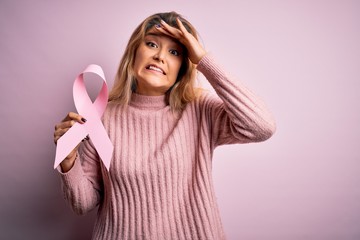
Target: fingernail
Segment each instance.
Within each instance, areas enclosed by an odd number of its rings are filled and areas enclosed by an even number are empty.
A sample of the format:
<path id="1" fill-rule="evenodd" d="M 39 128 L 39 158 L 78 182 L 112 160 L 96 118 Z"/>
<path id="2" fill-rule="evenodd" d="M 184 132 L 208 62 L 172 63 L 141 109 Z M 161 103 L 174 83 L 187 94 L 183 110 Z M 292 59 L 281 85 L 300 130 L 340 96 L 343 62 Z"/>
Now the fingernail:
<path id="1" fill-rule="evenodd" d="M 84 118 L 82 118 L 80 119 L 84 122 L 88 121 Z"/>
<path id="2" fill-rule="evenodd" d="M 160 24 L 156 24 L 155 27 L 157 28 L 161 28 L 161 25 Z"/>
<path id="3" fill-rule="evenodd" d="M 165 24 L 167 23 L 163 20 L 160 20 L 161 24 Z"/>

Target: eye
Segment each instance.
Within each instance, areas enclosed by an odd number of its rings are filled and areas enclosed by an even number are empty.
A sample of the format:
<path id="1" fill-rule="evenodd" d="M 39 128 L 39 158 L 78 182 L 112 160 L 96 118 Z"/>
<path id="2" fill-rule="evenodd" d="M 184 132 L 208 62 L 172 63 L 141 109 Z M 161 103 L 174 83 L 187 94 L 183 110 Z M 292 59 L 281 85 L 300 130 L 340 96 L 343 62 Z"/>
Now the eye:
<path id="1" fill-rule="evenodd" d="M 157 48 L 158 46 L 153 42 L 146 42 L 146 45 L 153 48 Z"/>
<path id="2" fill-rule="evenodd" d="M 176 50 L 172 49 L 173 50 L 169 50 L 170 54 L 174 55 L 175 56 L 179 56 L 180 54 L 180 52 Z"/>

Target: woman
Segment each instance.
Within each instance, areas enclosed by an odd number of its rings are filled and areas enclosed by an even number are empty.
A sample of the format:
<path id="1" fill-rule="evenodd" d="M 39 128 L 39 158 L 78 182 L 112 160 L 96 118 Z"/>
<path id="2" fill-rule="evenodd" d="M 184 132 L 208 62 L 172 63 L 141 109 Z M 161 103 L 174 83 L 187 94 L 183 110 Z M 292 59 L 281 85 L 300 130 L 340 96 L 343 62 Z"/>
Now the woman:
<path id="1" fill-rule="evenodd" d="M 120 64 L 115 82 L 109 97 L 109 103 L 103 117 L 103 123 L 115 148 L 109 173 L 105 168 L 98 156 L 90 140 L 82 143 L 79 148 L 74 149 L 58 168 L 62 182 L 62 187 L 65 197 L 76 213 L 83 214 L 98 206 L 98 214 L 93 233 L 93 239 L 210 239 L 219 240 L 225 237 L 215 196 L 211 173 L 213 151 L 216 146 L 227 144 L 257 142 L 267 140 L 275 132 L 275 123 L 262 102 L 244 86 L 230 78 L 215 62 L 199 43 L 195 29 L 190 23 L 175 12 L 152 15 L 143 21 L 135 30 L 130 39 Z M 83 117 L 75 113 L 69 113 L 65 119 L 55 127 L 54 138 L 55 142 L 76 122 L 86 124 Z M 205 76 L 215 90 L 216 94 L 201 92 L 194 87 L 197 69 Z"/>

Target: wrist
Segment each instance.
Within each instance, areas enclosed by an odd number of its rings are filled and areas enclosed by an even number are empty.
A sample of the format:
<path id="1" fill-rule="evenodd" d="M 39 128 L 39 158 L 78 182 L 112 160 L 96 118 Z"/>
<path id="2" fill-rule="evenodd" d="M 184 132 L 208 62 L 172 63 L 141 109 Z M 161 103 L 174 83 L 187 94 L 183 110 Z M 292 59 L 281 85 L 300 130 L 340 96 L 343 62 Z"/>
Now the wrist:
<path id="1" fill-rule="evenodd" d="M 65 173 L 69 171 L 74 165 L 75 161 L 77 157 L 77 153 L 73 154 L 71 155 L 73 156 L 69 156 L 63 160 L 60 164 L 62 172 Z"/>
<path id="2" fill-rule="evenodd" d="M 203 51 L 199 51 L 196 55 L 197 56 L 195 61 L 193 63 L 197 65 L 201 60 L 207 53 L 205 50 L 201 50 Z"/>

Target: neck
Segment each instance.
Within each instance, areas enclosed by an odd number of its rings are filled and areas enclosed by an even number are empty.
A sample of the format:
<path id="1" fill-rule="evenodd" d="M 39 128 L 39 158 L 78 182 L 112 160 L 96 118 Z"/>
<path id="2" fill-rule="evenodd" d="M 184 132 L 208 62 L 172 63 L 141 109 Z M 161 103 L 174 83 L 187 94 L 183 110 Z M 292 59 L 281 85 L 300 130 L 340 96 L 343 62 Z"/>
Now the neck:
<path id="1" fill-rule="evenodd" d="M 138 94 L 133 92 L 131 97 L 130 106 L 137 107 L 135 108 L 158 110 L 156 109 L 161 109 L 167 106 L 168 105 L 166 97 L 166 95 L 155 96 L 151 96 Z"/>

